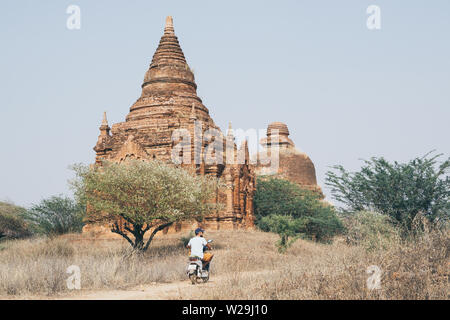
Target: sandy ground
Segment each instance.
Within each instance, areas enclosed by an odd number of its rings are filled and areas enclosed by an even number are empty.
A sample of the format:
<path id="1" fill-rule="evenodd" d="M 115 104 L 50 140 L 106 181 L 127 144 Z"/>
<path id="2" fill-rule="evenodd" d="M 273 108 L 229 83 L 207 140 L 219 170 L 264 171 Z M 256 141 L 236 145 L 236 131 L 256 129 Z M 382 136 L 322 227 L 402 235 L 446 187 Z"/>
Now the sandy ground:
<path id="1" fill-rule="evenodd" d="M 110 290 L 86 292 L 82 292 L 65 297 L 60 297 L 57 299 L 70 300 L 74 299 L 81 300 L 149 300 L 172 299 L 184 299 L 184 297 L 194 295 L 196 291 L 203 290 L 211 290 L 220 279 L 218 277 L 207 282 L 194 285 L 188 280 L 162 284 L 143 285 L 129 290 Z"/>
<path id="2" fill-rule="evenodd" d="M 192 285 L 188 278 L 184 281 L 180 281 L 169 283 L 143 285 L 129 289 L 103 290 L 85 290 L 73 291 L 73 293 L 64 295 L 46 296 L 22 296 L 18 297 L 10 296 L 0 296 L 0 300 L 160 300 L 185 299 L 189 296 L 195 295 L 196 292 L 200 290 L 208 290 L 214 287 L 215 283 L 220 280 L 216 278 L 217 279 L 212 279 L 207 283 L 201 283 L 194 285 Z"/>
<path id="3" fill-rule="evenodd" d="M 11 300 L 15 299 L 26 300 L 176 300 L 191 299 L 203 291 L 207 290 L 212 292 L 218 284 L 236 275 L 231 274 L 216 276 L 212 274 L 210 280 L 206 283 L 199 283 L 193 286 L 187 277 L 186 280 L 168 283 L 157 283 L 142 285 L 129 289 L 103 290 L 86 290 L 74 291 L 70 294 L 46 297 L 47 296 L 23 296 L 16 298 L 10 296 L 4 297 L 0 296 L 0 300 Z M 270 273 L 269 270 L 254 272 L 241 272 L 236 276 L 240 277 L 238 278 Z"/>
<path id="4" fill-rule="evenodd" d="M 149 300 L 178 299 L 182 300 L 194 297 L 202 291 L 209 291 L 213 292 L 216 286 L 222 282 L 232 277 L 237 277 L 241 278 L 245 277 L 265 275 L 270 274 L 272 270 L 263 270 L 265 271 L 249 272 L 241 272 L 238 274 L 231 274 L 216 276 L 212 273 L 210 280 L 206 283 L 199 283 L 193 286 L 189 279 L 180 281 L 162 284 L 142 285 L 136 288 L 129 290 L 107 290 L 87 292 L 82 292 L 69 296 L 56 298 L 63 300 L 69 300 L 73 299 L 82 300 Z"/>

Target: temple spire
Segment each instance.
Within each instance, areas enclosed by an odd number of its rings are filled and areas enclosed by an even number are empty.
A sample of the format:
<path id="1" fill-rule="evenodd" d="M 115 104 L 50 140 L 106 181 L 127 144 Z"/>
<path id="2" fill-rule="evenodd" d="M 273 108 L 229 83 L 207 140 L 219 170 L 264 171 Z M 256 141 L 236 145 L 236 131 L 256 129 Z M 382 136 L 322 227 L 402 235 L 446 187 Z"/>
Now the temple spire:
<path id="1" fill-rule="evenodd" d="M 100 128 L 101 135 L 109 135 L 110 128 L 108 124 L 106 113 L 107 112 L 104 112 L 102 122 Z"/>
<path id="2" fill-rule="evenodd" d="M 250 160 L 250 156 L 248 146 L 248 142 L 246 138 L 242 143 L 241 146 L 241 153 L 242 151 L 244 152 L 245 162 L 246 163 L 248 163 Z"/>
<path id="3" fill-rule="evenodd" d="M 235 143 L 234 131 L 233 131 L 231 122 L 229 122 L 229 126 L 227 132 L 226 141 L 225 139 L 227 154 L 226 156 L 232 158 L 230 159 L 235 159 L 237 147 Z"/>
<path id="4" fill-rule="evenodd" d="M 227 138 L 235 139 L 234 138 L 234 132 L 232 128 L 232 124 L 230 121 L 229 124 L 227 134 Z"/>
<path id="5" fill-rule="evenodd" d="M 172 16 L 167 16 L 166 19 L 165 27 L 164 32 L 166 34 L 174 34 L 173 20 Z"/>
<path id="6" fill-rule="evenodd" d="M 167 16 L 163 33 L 158 46 L 153 56 L 152 61 L 145 75 L 143 83 L 141 96 L 131 107 L 126 119 L 127 121 L 134 121 L 152 118 L 153 116 L 158 117 L 158 108 L 153 108 L 153 106 L 159 105 L 159 100 L 161 96 L 166 96 L 170 93 L 177 97 L 181 97 L 186 101 L 180 104 L 172 103 L 171 108 L 176 107 L 184 108 L 183 113 L 187 111 L 187 118 L 190 119 L 189 110 L 184 109 L 188 106 L 190 107 L 195 102 L 196 116 L 203 119 L 207 116 L 208 110 L 202 104 L 201 99 L 197 97 L 195 78 L 193 72 L 189 67 L 174 31 L 172 16 Z"/>
<path id="7" fill-rule="evenodd" d="M 102 124 L 100 125 L 104 126 L 108 126 L 108 124 L 106 112 L 104 112 L 103 115 Z"/>

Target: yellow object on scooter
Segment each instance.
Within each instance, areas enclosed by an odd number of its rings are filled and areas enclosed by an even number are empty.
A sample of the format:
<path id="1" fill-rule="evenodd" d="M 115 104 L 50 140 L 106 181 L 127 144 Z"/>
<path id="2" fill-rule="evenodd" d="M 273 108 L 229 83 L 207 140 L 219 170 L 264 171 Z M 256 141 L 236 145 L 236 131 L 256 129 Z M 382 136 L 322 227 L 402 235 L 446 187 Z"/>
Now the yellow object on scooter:
<path id="1" fill-rule="evenodd" d="M 213 254 L 209 252 L 205 252 L 203 257 L 203 261 L 206 262 L 212 261 L 211 260 L 213 256 Z"/>

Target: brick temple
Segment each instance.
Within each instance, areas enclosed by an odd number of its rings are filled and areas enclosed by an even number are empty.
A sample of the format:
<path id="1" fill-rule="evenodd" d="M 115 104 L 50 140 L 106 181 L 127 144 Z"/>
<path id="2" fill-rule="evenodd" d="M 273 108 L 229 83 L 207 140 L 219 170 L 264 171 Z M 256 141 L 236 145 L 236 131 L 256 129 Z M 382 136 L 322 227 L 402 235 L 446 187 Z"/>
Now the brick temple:
<path id="1" fill-rule="evenodd" d="M 122 162 L 128 159 L 137 159 L 148 160 L 157 159 L 168 162 L 172 160 L 171 156 L 174 145 L 172 138 L 174 131 L 178 129 L 186 129 L 194 138 L 195 123 L 201 123 L 202 134 L 208 130 L 215 129 L 223 136 L 224 150 L 226 152 L 226 141 L 233 140 L 230 144 L 234 150 L 234 157 L 241 151 L 245 156 L 245 163 L 237 164 L 225 164 L 231 161 L 226 160 L 227 153 L 223 151 L 223 164 L 206 164 L 204 160 L 196 164 L 194 150 L 192 150 L 190 164 L 184 164 L 180 165 L 201 175 L 205 175 L 221 178 L 225 181 L 226 187 L 217 191 L 214 201 L 222 203 L 222 209 L 207 216 L 201 225 L 209 229 L 229 229 L 254 227 L 253 198 L 255 187 L 255 176 L 254 167 L 249 164 L 248 148 L 245 142 L 238 151 L 230 129 L 227 136 L 223 135 L 210 116 L 208 109 L 197 95 L 194 75 L 187 63 L 174 31 L 172 17 L 167 17 L 164 32 L 143 82 L 141 95 L 132 106 L 124 122 L 113 124 L 110 129 L 105 114 L 101 126 L 97 144 L 94 148 L 96 155 L 96 165 L 100 165 L 103 160 Z M 171 227 L 175 231 L 183 229 L 191 229 L 197 222 L 184 222 Z M 200 158 L 203 160 L 208 141 L 201 141 Z M 84 229 L 89 230 L 90 226 Z"/>
<path id="2" fill-rule="evenodd" d="M 164 31 L 143 82 L 141 95 L 132 106 L 124 122 L 114 124 L 110 127 L 104 114 L 97 143 L 94 149 L 96 153 L 96 165 L 101 166 L 103 160 L 121 163 L 129 159 L 151 160 L 156 159 L 171 163 L 172 151 L 174 147 L 173 134 L 175 130 L 186 129 L 193 138 L 197 133 L 196 124 L 201 123 L 201 133 L 214 129 L 223 137 L 223 164 L 208 164 L 203 160 L 199 162 L 194 159 L 200 152 L 200 159 L 204 159 L 205 152 L 210 142 L 202 140 L 200 150 L 194 151 L 192 146 L 190 163 L 179 165 L 198 174 L 224 179 L 225 187 L 217 190 L 215 197 L 212 201 L 222 204 L 222 209 L 212 213 L 199 224 L 203 227 L 214 230 L 223 229 L 252 228 L 254 224 L 253 198 L 255 193 L 256 173 L 267 174 L 263 165 L 255 166 L 251 164 L 246 140 L 238 149 L 235 143 L 231 125 L 225 136 L 210 116 L 208 109 L 197 95 L 194 75 L 187 63 L 174 30 L 172 17 L 167 17 Z M 307 156 L 296 151 L 293 143 L 288 137 L 287 126 L 279 123 L 269 125 L 268 138 L 262 142 L 267 147 L 271 148 L 271 133 L 274 129 L 279 130 L 280 144 L 284 154 L 281 161 L 281 176 L 312 189 L 317 189 L 314 165 Z M 171 227 L 166 232 L 194 229 L 199 223 L 192 221 L 180 223 Z M 109 231 L 105 226 L 86 225 L 83 231 Z M 235 157 L 234 161 L 227 161 L 227 156 Z M 238 154 L 242 156 L 239 162 L 236 158 Z M 228 152 L 231 147 L 233 153 Z"/>

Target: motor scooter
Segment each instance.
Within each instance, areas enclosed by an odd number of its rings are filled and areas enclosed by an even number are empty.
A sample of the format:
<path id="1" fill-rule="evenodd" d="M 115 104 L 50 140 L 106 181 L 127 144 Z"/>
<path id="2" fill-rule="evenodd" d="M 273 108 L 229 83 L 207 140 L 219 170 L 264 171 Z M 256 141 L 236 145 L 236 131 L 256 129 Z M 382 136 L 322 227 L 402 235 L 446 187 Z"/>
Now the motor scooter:
<path id="1" fill-rule="evenodd" d="M 192 284 L 196 284 L 202 282 L 206 283 L 209 279 L 210 274 L 211 260 L 207 265 L 206 263 L 206 268 L 204 268 L 202 260 L 198 257 L 189 257 L 189 263 L 187 267 L 186 272 L 188 276 L 192 283 Z M 209 250 L 207 246 L 204 246 L 203 249 L 204 252 L 208 250 Z M 208 240 L 207 243 L 210 243 L 214 240 Z"/>

